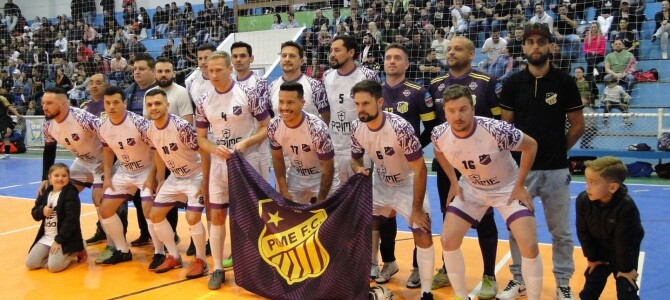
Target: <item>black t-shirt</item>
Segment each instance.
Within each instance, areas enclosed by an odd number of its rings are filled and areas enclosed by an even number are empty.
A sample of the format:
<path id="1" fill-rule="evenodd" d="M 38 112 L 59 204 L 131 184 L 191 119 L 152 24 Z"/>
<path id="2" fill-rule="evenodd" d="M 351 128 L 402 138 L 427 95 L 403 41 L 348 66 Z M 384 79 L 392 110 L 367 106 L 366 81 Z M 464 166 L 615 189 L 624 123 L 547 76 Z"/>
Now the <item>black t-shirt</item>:
<path id="1" fill-rule="evenodd" d="M 554 24 L 554 30 L 558 30 L 558 32 L 562 35 L 567 36 L 565 35 L 575 34 L 575 28 L 569 25 L 567 21 L 564 21 L 560 19 L 560 15 L 556 15 L 555 21 Z M 570 19 L 574 21 L 576 19 L 575 18 L 574 14 L 568 13 L 566 16 Z"/>
<path id="2" fill-rule="evenodd" d="M 537 141 L 539 147 L 531 170 L 551 170 L 567 168 L 566 124 L 567 120 L 566 113 L 577 111 L 583 108 L 579 91 L 573 79 L 567 74 L 551 66 L 549 71 L 544 77 L 536 78 L 527 70 L 516 73 L 509 77 L 503 86 L 500 96 L 500 108 L 514 112 L 514 125 Z"/>
<path id="3" fill-rule="evenodd" d="M 493 9 L 493 13 L 498 15 L 498 17 L 502 17 L 513 14 L 516 8 L 516 3 L 507 1 L 503 4 L 499 3 L 496 4 Z M 508 20 L 504 21 L 506 23 L 507 21 Z"/>

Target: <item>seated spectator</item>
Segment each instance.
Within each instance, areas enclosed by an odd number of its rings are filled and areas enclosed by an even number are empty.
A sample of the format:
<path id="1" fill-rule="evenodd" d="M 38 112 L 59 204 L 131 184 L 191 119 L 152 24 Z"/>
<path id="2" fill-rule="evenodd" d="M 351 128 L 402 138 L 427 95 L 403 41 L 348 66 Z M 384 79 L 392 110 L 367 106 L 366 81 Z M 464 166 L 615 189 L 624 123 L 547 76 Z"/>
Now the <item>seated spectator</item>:
<path id="1" fill-rule="evenodd" d="M 122 57 L 120 52 L 116 52 L 114 59 L 111 60 L 110 65 L 111 72 L 108 78 L 116 80 L 119 85 L 124 82 L 126 71 L 128 64 L 125 58 Z"/>
<path id="2" fill-rule="evenodd" d="M 639 57 L 639 41 L 637 33 L 629 30 L 629 25 L 627 19 L 621 19 L 619 22 L 619 26 L 617 31 L 611 31 L 611 41 L 619 40 L 623 41 L 625 47 L 627 51 L 632 53 L 636 58 Z"/>
<path id="3" fill-rule="evenodd" d="M 516 27 L 513 32 L 514 32 L 513 36 L 509 35 L 505 38 L 507 42 L 507 46 L 511 56 L 512 56 L 514 63 L 514 68 L 518 68 L 519 64 L 525 59 L 525 55 L 523 52 L 523 39 L 524 27 Z"/>
<path id="4" fill-rule="evenodd" d="M 166 44 L 162 46 L 162 51 L 159 57 L 164 57 L 169 59 L 174 62 L 178 61 L 177 60 L 173 50 L 174 46 L 173 38 L 169 38 Z"/>
<path id="5" fill-rule="evenodd" d="M 82 37 L 82 41 L 86 43 L 87 45 L 91 45 L 95 46 L 97 44 L 97 40 L 98 34 L 94 27 L 87 24 L 85 24 L 84 27 L 84 33 Z"/>
<path id="6" fill-rule="evenodd" d="M 558 8 L 558 13 L 554 25 L 553 34 L 557 43 L 562 45 L 564 53 L 566 52 L 564 48 L 567 46 L 569 50 L 569 58 L 573 60 L 577 59 L 580 50 L 579 48 L 581 40 L 580 36 L 576 34 L 577 22 L 574 14 L 569 13 L 567 6 L 561 3 Z"/>
<path id="7" fill-rule="evenodd" d="M 605 53 L 606 45 L 606 37 L 602 35 L 600 31 L 600 27 L 595 23 L 591 23 L 589 29 L 589 30 L 586 34 L 584 40 L 583 49 L 587 63 L 587 68 L 584 76 L 587 76 L 590 72 L 594 79 L 598 76 L 597 64 L 603 62 Z"/>
<path id="8" fill-rule="evenodd" d="M 430 48 L 423 43 L 421 34 L 418 30 L 411 36 L 411 40 L 405 43 L 405 47 L 407 48 L 409 54 L 408 57 L 410 65 L 409 69 L 407 74 L 410 80 L 417 81 L 421 78 L 421 75 L 418 66 L 421 61 L 425 58 L 425 51 Z"/>
<path id="9" fill-rule="evenodd" d="M 381 14 L 381 18 L 382 22 L 389 21 L 391 25 L 391 28 L 395 28 L 394 29 L 398 28 L 399 24 L 398 16 L 392 11 L 392 4 L 389 3 L 384 6 L 384 10 Z M 435 13 L 433 16 L 433 21 L 435 24 Z M 382 25 L 382 28 L 385 28 L 385 25 Z"/>
<path id="10" fill-rule="evenodd" d="M 463 0 L 454 0 L 454 5 L 450 8 L 452 8 L 451 13 L 452 22 L 452 26 L 449 32 L 448 41 L 452 38 L 457 35 L 462 35 L 467 32 L 469 23 L 468 23 L 472 10 L 471 8 L 463 4 Z"/>
<path id="11" fill-rule="evenodd" d="M 516 8 L 516 6 L 513 2 L 509 2 L 505 0 L 498 0 L 493 9 L 493 15 L 492 30 L 495 30 L 499 32 L 506 29 L 508 22 L 512 17 Z"/>
<path id="12" fill-rule="evenodd" d="M 574 79 L 581 96 L 582 102 L 584 106 L 583 110 L 584 114 L 594 113 L 594 109 L 599 96 L 599 92 L 598 88 L 593 80 L 587 80 L 585 77 L 585 72 L 583 67 L 579 66 L 574 69 Z M 585 117 L 585 132 L 580 143 L 580 148 L 585 149 L 593 148 L 591 143 L 595 136 L 596 132 L 595 118 L 591 117 Z"/>
<path id="13" fill-rule="evenodd" d="M 323 16 L 323 13 L 321 9 L 317 9 L 315 12 L 315 17 L 313 21 L 312 22 L 312 32 L 319 32 L 321 29 L 322 25 L 326 25 L 326 31 L 329 23 L 329 22 L 327 18 Z"/>
<path id="14" fill-rule="evenodd" d="M 93 56 L 93 51 L 86 46 L 85 43 L 82 42 L 78 44 L 76 55 L 77 55 L 77 62 L 81 63 L 85 63 L 91 61 Z"/>
<path id="15" fill-rule="evenodd" d="M 550 55 L 549 59 L 553 66 L 569 75 L 571 68 L 571 59 L 563 57 L 560 46 L 555 43 L 550 43 Z"/>
<path id="16" fill-rule="evenodd" d="M 395 39 L 395 37 L 398 32 L 393 26 L 392 28 L 392 23 L 390 20 L 386 19 L 383 23 L 383 27 L 381 31 L 381 41 L 380 43 L 385 46 L 386 45 L 393 43 Z"/>
<path id="17" fill-rule="evenodd" d="M 468 31 L 470 40 L 474 42 L 476 47 L 479 43 L 479 32 L 484 32 L 484 38 L 486 39 L 489 37 L 491 29 L 490 27 L 491 23 L 490 18 L 493 14 L 493 10 L 487 7 L 484 0 L 474 0 L 474 7 L 470 15 L 469 22 L 469 27 Z"/>
<path id="18" fill-rule="evenodd" d="M 422 73 L 418 79 L 417 83 L 425 87 L 429 85 L 432 79 L 438 77 L 440 73 L 444 71 L 444 65 L 436 58 L 436 54 L 434 49 L 427 49 L 425 52 L 425 58 L 421 60 L 418 64 L 418 70 Z"/>
<path id="19" fill-rule="evenodd" d="M 645 20 L 644 14 L 637 14 L 631 6 L 631 0 L 621 0 L 619 10 L 615 10 L 613 14 L 613 23 L 618 24 L 620 20 L 625 19 L 627 20 L 631 31 L 638 33 L 642 31 L 642 26 Z"/>
<path id="20" fill-rule="evenodd" d="M 505 39 L 500 38 L 500 32 L 495 28 L 493 28 L 491 37 L 485 40 L 483 47 L 481 49 L 481 54 L 488 54 L 488 57 L 479 63 L 478 66 L 482 72 L 487 72 L 490 65 L 495 62 L 498 57 L 507 46 L 507 43 Z M 500 1 L 506 1 L 502 0 Z"/>
<path id="21" fill-rule="evenodd" d="M 436 2 L 436 6 L 432 14 L 432 21 L 436 28 L 441 29 L 448 28 L 451 22 L 451 18 L 449 9 L 445 5 L 445 0 L 439 0 Z M 481 2 L 482 0 L 478 0 Z"/>
<path id="22" fill-rule="evenodd" d="M 272 31 L 273 30 L 278 29 L 284 29 L 286 28 L 285 24 L 282 23 L 281 15 L 277 13 L 273 15 L 273 22 L 271 26 Z"/>
<path id="23" fill-rule="evenodd" d="M 294 14 L 293 12 L 289 12 L 288 11 L 287 16 L 286 28 L 297 28 L 301 27 L 300 24 L 297 23 L 294 18 Z"/>
<path id="24" fill-rule="evenodd" d="M 374 40 L 374 43 L 379 44 L 381 44 L 382 39 L 381 36 L 381 32 L 379 31 L 375 22 L 371 22 L 368 24 L 368 28 L 367 33 L 371 34 Z"/>
<path id="25" fill-rule="evenodd" d="M 430 24 L 432 23 L 431 18 L 426 9 L 423 8 L 419 10 L 419 17 L 416 19 L 417 21 L 418 26 L 422 27 L 428 24 Z"/>
<path id="26" fill-rule="evenodd" d="M 605 79 L 607 85 L 604 89 L 602 96 L 600 99 L 603 105 L 604 109 L 604 113 L 609 114 L 611 110 L 616 108 L 623 113 L 628 113 L 629 104 L 631 100 L 630 94 L 625 91 L 618 83 L 618 79 L 613 76 L 612 77 Z M 629 119 L 629 117 L 624 117 L 624 125 L 631 126 L 632 124 Z M 608 123 L 608 119 L 606 115 L 603 119 L 605 125 L 609 124 Z"/>
<path id="27" fill-rule="evenodd" d="M 337 37 L 338 36 L 349 35 L 349 33 L 347 32 L 345 27 L 344 24 L 339 24 L 335 26 L 335 31 L 333 34 L 333 38 Z"/>
<path id="28" fill-rule="evenodd" d="M 539 2 L 536 2 L 534 7 L 535 13 L 533 17 L 529 20 L 529 23 L 533 24 L 538 23 L 547 25 L 551 34 L 553 34 L 554 30 L 554 22 L 553 18 L 544 11 L 544 7 L 543 3 Z"/>
<path id="29" fill-rule="evenodd" d="M 350 28 L 348 32 L 350 36 L 353 36 L 356 41 L 359 45 L 362 41 L 363 35 L 366 33 L 362 29 L 360 25 L 359 21 L 353 21 Z"/>
<path id="30" fill-rule="evenodd" d="M 513 58 L 510 54 L 509 47 L 506 47 L 494 62 L 489 66 L 488 70 L 488 74 L 493 77 L 497 78 L 499 82 L 504 83 L 508 76 L 512 74 L 514 62 Z"/>
<path id="31" fill-rule="evenodd" d="M 137 54 L 138 53 L 147 53 L 147 50 L 143 43 L 138 40 L 138 36 L 137 35 L 133 35 L 130 39 L 130 40 L 127 47 L 129 53 Z"/>
<path id="32" fill-rule="evenodd" d="M 358 22 L 360 25 L 361 20 L 361 16 L 357 14 L 357 8 L 356 1 L 351 1 L 353 2 L 350 2 L 351 7 L 350 8 L 350 16 L 346 17 L 345 19 L 345 23 L 348 24 L 353 24 L 354 21 Z M 350 27 L 349 31 L 353 30 Z"/>
<path id="33" fill-rule="evenodd" d="M 670 23 L 669 25 L 670 17 L 670 2 L 667 0 L 661 1 L 661 11 L 657 12 L 654 18 L 656 25 L 656 29 L 654 34 L 652 37 L 652 42 L 655 42 L 660 36 L 661 40 L 662 59 L 668 59 L 668 36 L 670 33 Z"/>
<path id="34" fill-rule="evenodd" d="M 62 32 L 60 32 L 57 34 L 57 38 L 54 43 L 55 48 L 54 52 L 56 49 L 60 52 L 57 53 L 63 53 L 61 54 L 67 53 L 67 45 L 68 41 L 67 40 L 64 36 Z"/>
<path id="35" fill-rule="evenodd" d="M 336 29 L 338 25 L 342 25 L 344 24 L 346 19 L 345 17 L 341 15 L 340 10 L 336 8 L 337 9 L 333 9 L 333 18 L 330 22 L 330 23 L 328 27 L 328 31 L 333 34 L 336 32 Z"/>
<path id="36" fill-rule="evenodd" d="M 609 8 L 604 8 L 601 10 L 601 14 L 597 17 L 597 22 L 600 27 L 600 30 L 603 35 L 606 36 L 609 34 L 614 17 L 611 14 L 611 9 Z"/>
<path id="37" fill-rule="evenodd" d="M 326 35 L 318 45 L 315 50 L 315 54 L 319 62 L 319 64 L 324 65 L 329 65 L 329 58 L 330 48 L 332 41 L 331 37 L 327 35 Z"/>
<path id="38" fill-rule="evenodd" d="M 529 22 L 524 13 L 523 10 L 516 8 L 513 12 L 511 19 L 509 20 L 507 24 L 507 28 L 508 32 L 512 32 L 514 29 L 519 27 L 524 28 L 525 25 Z"/>
<path id="39" fill-rule="evenodd" d="M 622 40 L 615 40 L 612 44 L 613 52 L 609 53 L 605 58 L 605 72 L 607 73 L 604 78 L 607 83 L 611 78 L 615 78 L 620 84 L 624 85 L 627 93 L 631 96 L 632 89 L 635 82 L 634 78 L 632 74 L 636 69 L 637 62 L 634 56 L 629 51 L 625 50 L 624 44 Z"/>
<path id="40" fill-rule="evenodd" d="M 211 19 L 211 26 L 209 27 L 209 31 L 207 41 L 207 43 L 218 46 L 225 38 L 226 34 L 222 26 L 219 26 L 219 20 L 215 19 Z M 273 29 L 275 29 L 274 26 L 273 24 Z"/>
<path id="41" fill-rule="evenodd" d="M 305 74 L 313 79 L 322 80 L 325 69 L 324 65 L 319 64 L 318 59 L 317 57 L 312 57 L 310 66 L 307 66 Z"/>
<path id="42" fill-rule="evenodd" d="M 43 115 L 44 113 L 41 107 L 37 106 L 36 101 L 29 101 L 26 110 L 25 115 L 32 115 L 30 116 L 37 115 Z"/>
<path id="43" fill-rule="evenodd" d="M 332 37 L 328 32 L 327 27 L 326 25 L 322 25 L 320 30 L 317 34 L 317 41 L 319 45 L 322 45 L 324 43 L 325 39 L 332 39 Z"/>
<path id="44" fill-rule="evenodd" d="M 67 75 L 66 75 L 62 66 L 57 66 L 56 71 L 55 83 L 55 87 L 59 87 L 65 89 L 63 90 L 69 91 L 73 86 L 71 81 Z"/>
<path id="45" fill-rule="evenodd" d="M 446 53 L 449 42 L 449 40 L 444 39 L 444 34 L 442 30 L 437 30 L 434 34 L 435 39 L 433 40 L 431 44 L 431 49 L 435 50 L 436 55 L 436 59 L 446 66 Z"/>
<path id="46" fill-rule="evenodd" d="M 382 65 L 377 58 L 377 54 L 376 54 L 372 52 L 368 52 L 366 59 L 363 61 L 362 66 L 369 69 L 373 71 L 381 78 L 382 78 L 382 73 L 383 67 Z M 378 54 L 381 55 L 381 53 Z"/>
<path id="47" fill-rule="evenodd" d="M 153 16 L 153 21 L 155 29 L 154 29 L 152 38 L 154 39 L 161 38 L 165 38 L 167 31 L 167 25 L 169 18 L 169 12 L 164 12 L 162 6 L 157 6 L 155 12 Z"/>
<path id="48" fill-rule="evenodd" d="M 368 7 L 363 15 L 361 19 L 362 29 L 364 30 L 368 30 L 368 26 L 370 22 L 374 22 L 377 27 L 381 27 L 381 16 L 376 12 L 374 8 L 370 7 Z"/>
<path id="49" fill-rule="evenodd" d="M 367 57 L 369 53 L 373 53 L 375 57 L 379 57 L 383 51 L 379 44 L 376 43 L 372 34 L 367 32 L 363 37 L 363 42 L 359 46 L 359 51 L 357 52 L 360 55 L 358 61 L 361 63 L 365 62 Z"/>

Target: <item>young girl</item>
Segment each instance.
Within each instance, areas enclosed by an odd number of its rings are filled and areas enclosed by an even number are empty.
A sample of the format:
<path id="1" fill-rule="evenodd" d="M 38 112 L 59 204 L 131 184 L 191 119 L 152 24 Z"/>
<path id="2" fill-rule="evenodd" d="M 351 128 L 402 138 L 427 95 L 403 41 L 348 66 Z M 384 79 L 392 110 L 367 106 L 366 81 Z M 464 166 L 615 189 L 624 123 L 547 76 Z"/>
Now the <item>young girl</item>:
<path id="1" fill-rule="evenodd" d="M 74 261 L 80 262 L 85 261 L 87 257 L 80 225 L 80 202 L 77 189 L 69 181 L 69 170 L 67 166 L 61 163 L 56 163 L 49 169 L 48 176 L 50 185 L 42 195 L 36 199 L 35 205 L 32 210 L 32 217 L 37 221 L 43 221 L 32 245 L 25 263 L 30 270 L 46 267 L 52 273 L 63 271 Z"/>

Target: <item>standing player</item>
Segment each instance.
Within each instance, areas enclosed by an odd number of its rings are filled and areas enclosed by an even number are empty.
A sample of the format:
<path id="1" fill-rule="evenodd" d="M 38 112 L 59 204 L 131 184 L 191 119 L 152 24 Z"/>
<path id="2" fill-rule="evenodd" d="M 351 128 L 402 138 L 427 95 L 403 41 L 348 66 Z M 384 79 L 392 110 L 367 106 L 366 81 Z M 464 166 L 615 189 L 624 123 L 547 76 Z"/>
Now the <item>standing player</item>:
<path id="1" fill-rule="evenodd" d="M 574 299 L 569 283 L 574 270 L 573 254 L 574 250 L 569 218 L 570 208 L 570 197 L 569 184 L 571 179 L 567 166 L 567 151 L 577 142 L 584 132 L 583 106 L 580 94 L 574 81 L 570 76 L 553 67 L 549 60 L 552 35 L 545 24 L 531 24 L 525 27 L 523 38 L 523 49 L 529 63 L 528 68 L 509 77 L 502 88 L 501 95 L 502 119 L 513 124 L 518 128 L 537 140 L 538 148 L 537 157 L 526 180 L 526 185 L 532 196 L 540 196 L 548 229 L 552 236 L 552 249 L 553 271 L 557 286 L 556 299 Z M 515 235 L 510 235 L 510 248 L 512 255 L 511 272 L 514 276 L 502 293 L 497 296 L 503 300 L 517 298 L 525 294 L 525 287 L 520 266 L 521 257 Z M 566 119 L 571 125 L 566 133 Z"/>
<path id="2" fill-rule="evenodd" d="M 440 124 L 446 122 L 442 101 L 445 88 L 454 84 L 458 84 L 470 88 L 475 106 L 475 115 L 490 118 L 498 117 L 501 112 L 495 92 L 495 79 L 471 67 L 475 52 L 475 47 L 472 41 L 462 36 L 456 36 L 449 43 L 446 54 L 449 73 L 432 80 L 428 90 L 435 102 L 437 116 Z M 476 228 L 484 266 L 481 288 L 477 296 L 482 299 L 490 299 L 496 296 L 497 290 L 497 285 L 495 277 L 495 268 L 498 237 L 497 228 L 493 216 L 493 211 L 491 208 L 480 221 Z M 440 208 L 444 220 L 448 201 L 447 197 L 451 183 L 437 161 L 433 160 L 432 167 L 437 175 L 437 183 L 440 200 Z M 434 289 L 449 285 L 444 265 L 434 277 L 433 284 Z"/>
<path id="3" fill-rule="evenodd" d="M 284 82 L 295 81 L 299 83 L 303 86 L 305 103 L 302 109 L 306 112 L 316 116 L 320 115 L 322 120 L 329 125 L 331 117 L 330 108 L 323 84 L 319 81 L 308 76 L 301 72 L 301 67 L 303 64 L 304 50 L 301 45 L 293 41 L 288 41 L 281 44 L 280 63 L 282 71 L 282 76 L 273 81 L 270 87 L 271 101 L 273 110 L 275 115 L 279 115 L 279 97 L 280 87 Z"/>
<path id="4" fill-rule="evenodd" d="M 267 125 L 269 121 L 269 113 L 263 102 L 252 90 L 235 83 L 231 78 L 232 70 L 230 54 L 217 50 L 210 55 L 207 62 L 209 77 L 214 88 L 208 93 L 199 98 L 196 104 L 196 125 L 199 145 L 208 155 L 203 156 L 203 173 L 205 182 L 209 183 L 209 204 L 212 221 L 210 235 L 210 240 L 215 271 L 213 272 L 208 285 L 209 289 L 219 289 L 224 279 L 222 262 L 223 252 L 223 243 L 225 239 L 225 224 L 229 199 L 227 166 L 226 161 L 234 151 L 241 151 L 252 166 L 258 166 L 259 155 L 258 146 L 267 136 Z M 208 138 L 208 129 L 211 125 L 211 140 Z"/>
<path id="5" fill-rule="evenodd" d="M 331 120 L 329 127 L 335 150 L 335 163 L 340 166 L 346 166 L 350 164 L 351 156 L 350 158 L 352 124 L 357 118 L 356 106 L 351 95 L 351 89 L 357 83 L 364 80 L 369 79 L 379 82 L 381 81 L 375 72 L 366 68 L 355 66 L 354 59 L 358 48 L 356 40 L 352 37 L 343 35 L 335 38 L 331 44 L 330 63 L 332 69 L 328 71 L 324 74 L 323 83 L 326 90 L 328 100 L 334 116 Z M 344 184 L 354 174 L 350 168 L 342 168 L 339 172 L 339 180 L 341 184 Z"/>
<path id="6" fill-rule="evenodd" d="M 5 97 L 0 95 L 0 136 L 3 140 L 4 146 L 4 155 L 0 156 L 0 159 L 6 159 L 10 157 L 10 137 L 14 128 L 14 123 L 7 113 L 7 112 L 11 112 L 19 118 L 23 118 L 16 110 L 13 106 Z"/>
<path id="7" fill-rule="evenodd" d="M 272 155 L 277 185 L 282 196 L 287 199 L 303 204 L 325 200 L 331 191 L 336 190 L 339 185 L 339 179 L 333 175 L 337 173 L 337 167 L 334 163 L 334 150 L 327 126 L 321 119 L 302 110 L 305 103 L 303 86 L 293 80 L 280 85 L 279 100 L 279 109 L 280 115 L 272 119 L 268 127 L 268 137 L 272 147 Z M 287 174 L 284 156 L 286 154 L 291 165 Z"/>
<path id="8" fill-rule="evenodd" d="M 507 123 L 489 118 L 475 117 L 474 98 L 468 87 L 456 84 L 446 88 L 443 98 L 444 112 L 448 122 L 433 129 L 432 138 L 436 158 L 447 174 L 451 183 L 448 198 L 450 202 L 444 222 L 441 239 L 443 250 L 443 255 L 451 284 L 458 299 L 468 299 L 468 291 L 465 284 L 465 264 L 460 247 L 463 239 L 469 228 L 483 218 L 490 207 L 496 207 L 504 218 L 508 227 L 519 239 L 523 256 L 522 271 L 527 281 L 527 291 L 528 299 L 539 300 L 542 287 L 543 267 L 537 243 L 535 219 L 533 215 L 532 197 L 524 186 L 525 180 L 535 156 L 537 145 L 533 139 Z M 521 151 L 521 162 L 518 168 L 509 151 Z M 458 181 L 454 169 L 458 169 L 463 176 Z"/>
<path id="9" fill-rule="evenodd" d="M 153 182 L 152 178 L 147 179 L 153 165 L 152 158 L 153 153 L 149 147 L 146 132 L 148 121 L 144 118 L 126 110 L 122 88 L 111 86 L 103 91 L 106 118 L 102 119 L 98 133 L 103 147 L 103 198 L 100 211 L 102 224 L 108 238 L 113 241 L 117 248 L 110 257 L 101 263 L 106 264 L 113 264 L 133 260 L 125 238 L 123 224 L 116 210 L 125 203 L 128 195 L 134 195 L 139 188 L 142 200 L 142 209 L 147 216 L 152 204 L 151 185 L 146 181 Z M 152 263 L 153 269 L 162 262 L 163 245 L 154 235 L 150 220 L 147 221 L 156 252 Z M 115 167 L 114 162 L 115 154 L 119 159 L 119 165 Z"/>
<path id="10" fill-rule="evenodd" d="M 384 111 L 394 113 L 402 117 L 411 124 L 421 143 L 422 148 L 430 143 L 430 133 L 433 127 L 438 126 L 432 97 L 428 94 L 424 88 L 406 79 L 405 74 L 409 66 L 409 54 L 407 48 L 400 44 L 392 44 L 387 47 L 385 52 L 384 67 L 386 75 L 386 81 L 382 86 L 382 95 L 384 99 L 382 107 Z M 390 218 L 379 217 L 380 221 L 379 231 L 373 231 L 373 250 L 371 277 L 376 277 L 376 283 L 385 283 L 389 281 L 391 276 L 398 271 L 394 254 L 397 225 L 394 211 Z M 413 256 L 413 269 L 406 285 L 409 288 L 421 287 L 415 249 Z M 381 247 L 381 253 L 384 266 L 381 273 L 379 273 L 377 263 L 377 246 Z M 422 121 L 425 129 L 421 134 L 420 128 Z M 381 236 L 381 245 L 376 242 Z"/>
<path id="11" fill-rule="evenodd" d="M 432 243 L 429 202 L 425 200 L 427 173 L 419 140 L 410 124 L 402 118 L 394 114 L 383 112 L 381 108 L 384 101 L 382 97 L 382 86 L 374 80 L 364 80 L 354 85 L 351 91 L 356 107 L 359 120 L 353 122 L 351 137 L 351 165 L 354 172 L 370 175 L 363 163 L 362 159 L 366 151 L 374 163 L 376 176 L 373 177 L 373 231 L 378 228 L 382 216 L 388 218 L 394 210 L 405 218 L 412 230 L 417 251 L 417 258 L 420 275 L 422 299 L 434 299 L 431 290 L 432 271 L 434 263 L 434 251 Z"/>
<path id="12" fill-rule="evenodd" d="M 186 278 L 194 278 L 205 276 L 208 271 L 205 250 L 206 236 L 204 227 L 201 221 L 204 199 L 207 195 L 207 183 L 203 179 L 203 175 L 200 165 L 200 157 L 208 155 L 198 146 L 196 133 L 192 125 L 179 117 L 168 113 L 169 104 L 166 93 L 159 88 L 146 92 L 145 100 L 148 113 L 152 120 L 147 129 L 147 135 L 151 148 L 155 150 L 153 159 L 156 166 L 156 177 L 159 182 L 154 202 L 150 214 L 156 236 L 165 246 L 169 253 L 161 264 L 153 270 L 157 273 L 163 273 L 175 268 L 181 268 L 183 264 L 174 237 L 174 231 L 166 219 L 168 212 L 180 202 L 186 202 L 186 217 L 196 249 L 196 257 L 187 274 Z M 165 171 L 166 165 L 171 174 L 165 180 Z"/>

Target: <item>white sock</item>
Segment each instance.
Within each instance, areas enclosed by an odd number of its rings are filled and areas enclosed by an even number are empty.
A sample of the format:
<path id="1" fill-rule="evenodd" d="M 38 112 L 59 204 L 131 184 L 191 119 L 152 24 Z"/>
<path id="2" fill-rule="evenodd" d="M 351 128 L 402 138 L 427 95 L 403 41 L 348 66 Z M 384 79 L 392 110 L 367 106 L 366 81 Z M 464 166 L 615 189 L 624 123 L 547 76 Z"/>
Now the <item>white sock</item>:
<path id="1" fill-rule="evenodd" d="M 421 284 L 421 289 L 422 293 L 426 292 L 431 293 L 431 290 L 433 273 L 435 257 L 434 252 L 434 247 L 432 244 L 430 247 L 426 248 L 417 247 L 417 263 L 419 268 L 419 272 Z"/>
<path id="2" fill-rule="evenodd" d="M 541 257 L 538 253 L 537 257 L 532 259 L 528 258 L 522 257 L 522 263 L 521 267 L 523 276 L 527 291 L 527 299 L 532 300 L 536 300 L 540 299 L 542 289 L 543 281 L 543 266 Z"/>
<path id="3" fill-rule="evenodd" d="M 100 213 L 100 207 L 96 207 L 96 211 L 98 216 L 98 219 L 102 228 L 102 229 L 107 235 L 107 230 L 105 224 L 103 224 L 102 220 L 103 220 Z M 111 247 L 112 249 L 116 249 L 115 243 L 114 243 L 113 239 L 112 239 L 108 237 L 106 240 L 107 242 L 107 246 Z"/>
<path id="4" fill-rule="evenodd" d="M 149 232 L 152 239 L 152 242 L 154 246 L 154 253 L 157 254 L 164 254 L 165 252 L 164 248 L 164 244 L 161 242 L 157 235 L 155 231 L 153 222 L 149 219 L 145 219 L 147 223 L 148 229 Z"/>
<path id="5" fill-rule="evenodd" d="M 168 250 L 169 254 L 175 258 L 179 257 L 178 249 L 174 240 L 174 232 L 171 227 L 169 223 L 166 219 L 164 219 L 158 223 L 154 223 L 154 230 L 156 234 L 163 243 Z"/>
<path id="6" fill-rule="evenodd" d="M 125 240 L 123 229 L 123 225 L 118 215 L 115 214 L 109 218 L 105 219 L 101 219 L 101 223 L 106 234 L 108 238 L 108 244 L 114 244 L 117 250 L 119 250 L 124 253 L 126 253 L 129 251 L 128 246 Z"/>
<path id="7" fill-rule="evenodd" d="M 191 239 L 192 237 L 196 250 L 196 258 L 200 258 L 204 261 L 206 260 L 205 251 L 206 238 L 205 231 L 204 227 L 201 221 L 200 221 L 194 225 L 190 225 L 191 235 Z"/>
<path id="8" fill-rule="evenodd" d="M 449 279 L 451 283 L 452 287 L 455 292 L 456 296 L 460 297 L 463 299 L 468 299 L 468 293 L 465 282 L 465 267 L 463 255 L 459 247 L 459 249 L 452 251 L 443 251 L 443 255 L 445 264 Z"/>
<path id="9" fill-rule="evenodd" d="M 210 246 L 215 270 L 223 270 L 222 261 L 223 255 L 223 244 L 225 233 L 224 228 L 223 230 L 223 225 L 216 225 L 212 224 L 211 226 L 209 239 L 210 241 Z"/>

